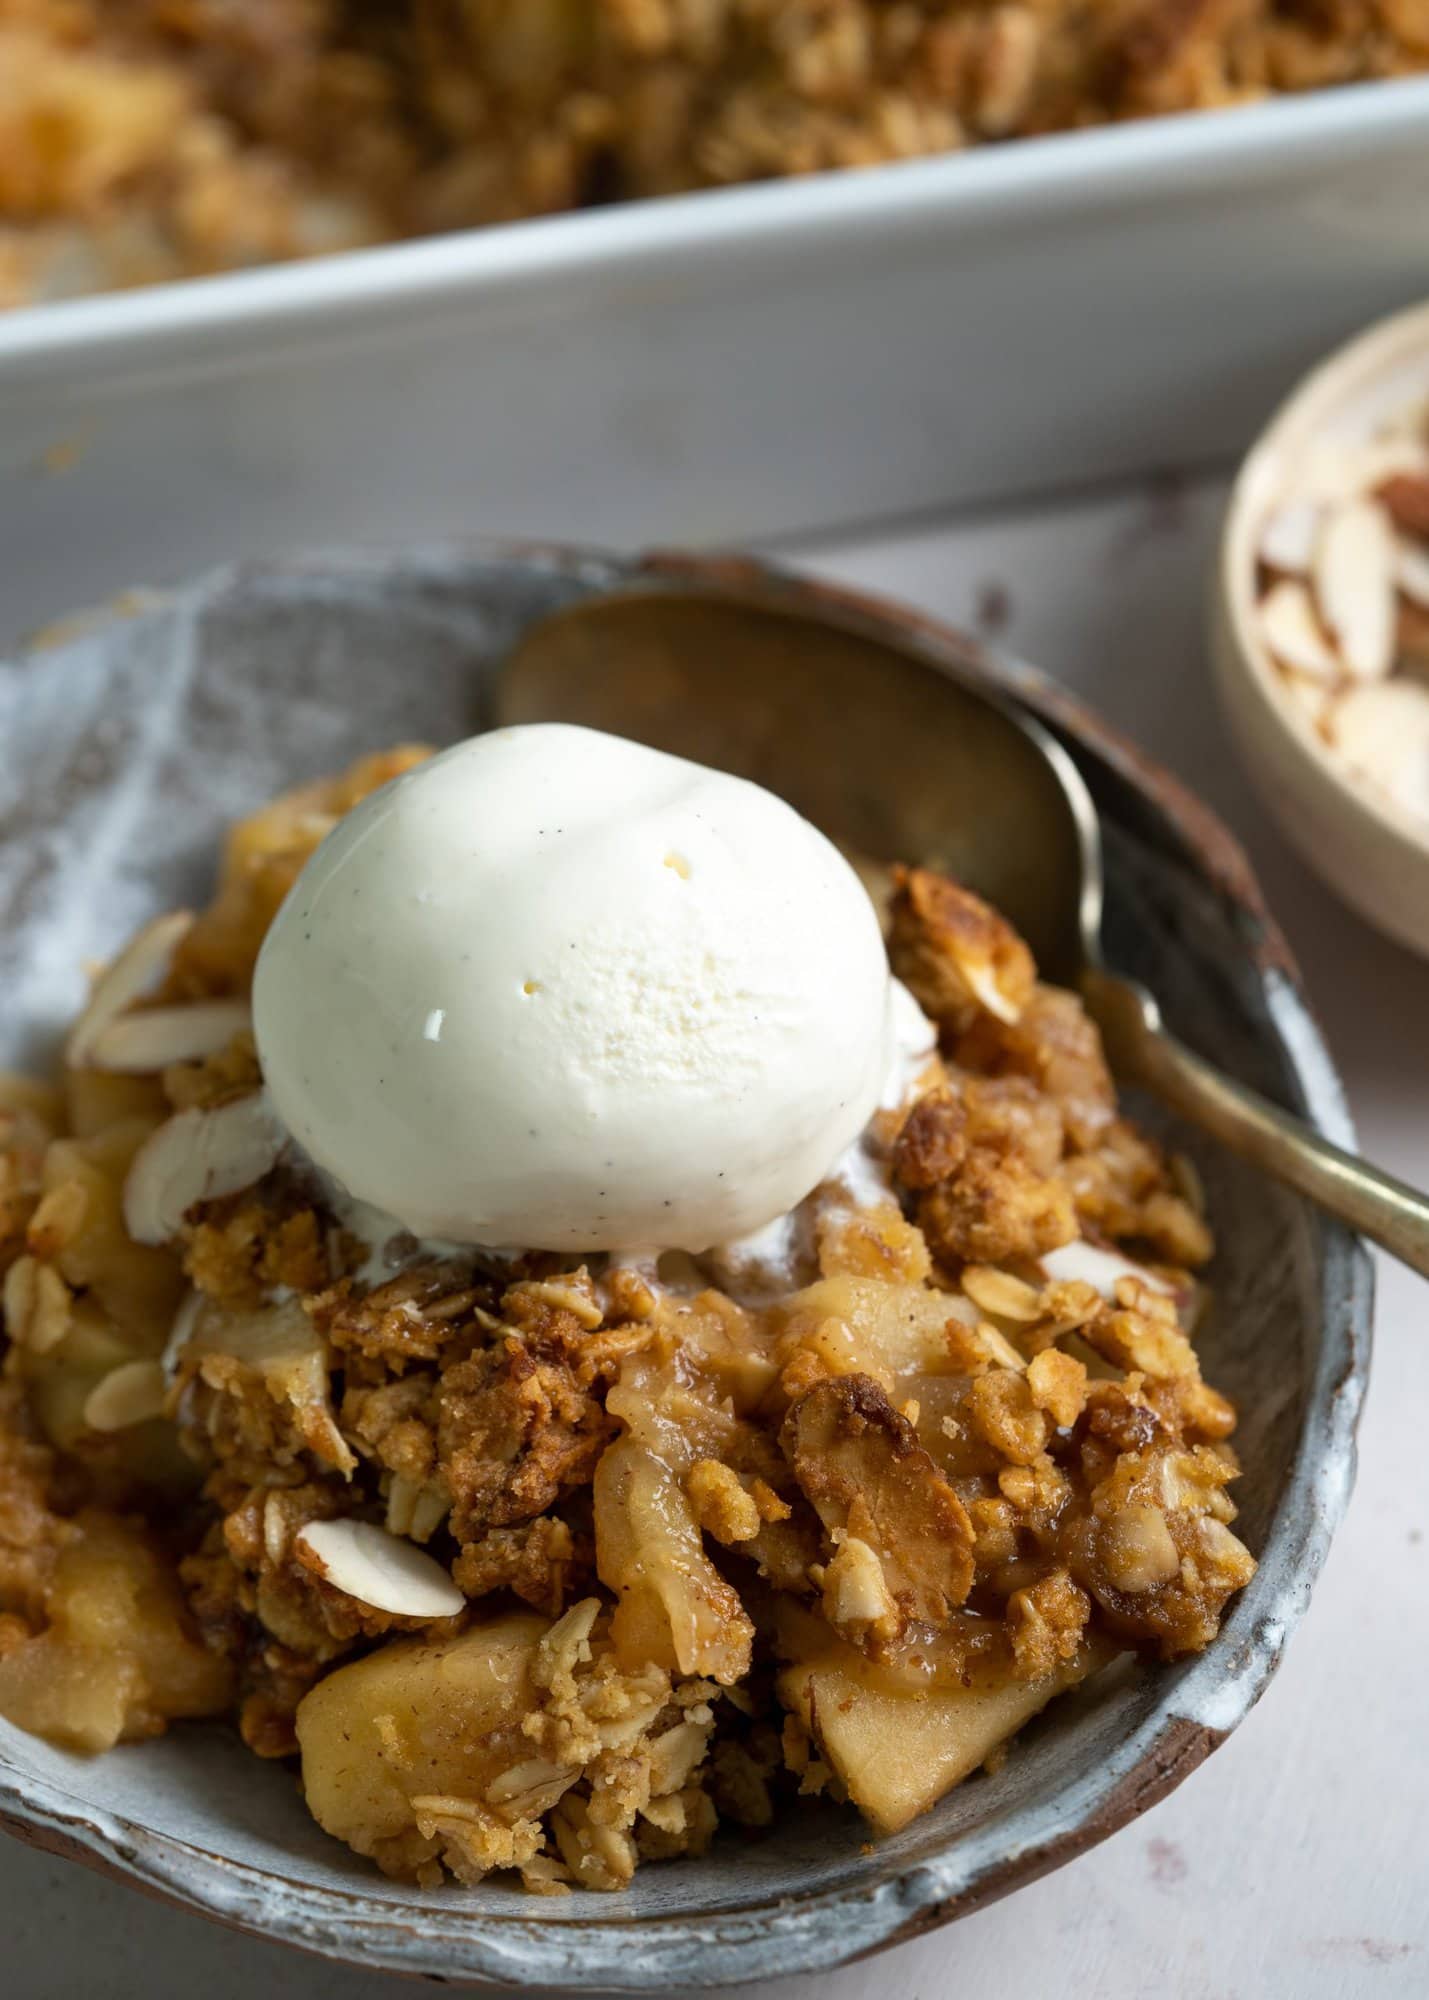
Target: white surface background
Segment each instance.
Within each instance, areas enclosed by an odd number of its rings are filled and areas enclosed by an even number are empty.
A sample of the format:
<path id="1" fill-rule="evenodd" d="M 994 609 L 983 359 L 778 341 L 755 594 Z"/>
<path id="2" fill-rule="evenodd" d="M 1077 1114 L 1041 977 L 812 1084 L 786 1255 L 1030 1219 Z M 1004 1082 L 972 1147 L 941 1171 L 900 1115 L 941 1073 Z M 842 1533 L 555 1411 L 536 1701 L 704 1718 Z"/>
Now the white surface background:
<path id="1" fill-rule="evenodd" d="M 1429 1291 L 1397 1268 L 1381 1265 L 1374 1380 L 1362 1432 L 1359 1487 L 1310 1612 L 1265 1700 L 1228 1744 L 1172 1798 L 1072 1866 L 950 1929 L 836 1976 L 751 1990 L 762 2000 L 1015 2000 L 1065 1992 L 1096 2000 L 1330 2000 L 1429 1996 L 1429 1542 L 1429 1464 L 1422 1437 L 1429 1406 Z M 1429 967 L 1381 940 L 1330 900 L 1273 833 L 1242 778 L 1212 703 L 1202 637 L 1202 595 L 1223 493 L 1218 484 L 1163 484 L 988 517 L 930 522 L 881 537 L 787 552 L 828 575 L 900 598 L 996 636 L 1078 688 L 1217 805 L 1246 842 L 1303 967 L 1345 1077 L 1365 1150 L 1390 1169 L 1429 1185 Z M 401 2000 L 408 1983 L 354 1973 L 212 1928 L 69 1866 L 0 1839 L 0 1993 L 8 2000 L 64 2000 L 83 1994 L 165 2000 Z"/>

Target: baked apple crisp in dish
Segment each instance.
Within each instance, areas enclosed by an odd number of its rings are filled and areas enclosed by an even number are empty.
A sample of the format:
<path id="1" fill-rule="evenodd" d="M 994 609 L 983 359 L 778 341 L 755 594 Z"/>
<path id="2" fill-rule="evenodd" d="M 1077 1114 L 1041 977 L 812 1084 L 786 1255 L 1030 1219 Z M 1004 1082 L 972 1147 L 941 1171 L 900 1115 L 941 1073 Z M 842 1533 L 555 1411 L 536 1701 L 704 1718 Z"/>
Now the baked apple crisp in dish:
<path id="1" fill-rule="evenodd" d="M 1421 0 L 887 0 L 385 0 L 263 0 L 0 0 L 0 307 L 236 269 L 601 204 L 933 156 L 1014 139 L 1417 74 L 1429 67 L 1429 24 Z"/>
<path id="2" fill-rule="evenodd" d="M 641 1862 L 703 1853 L 721 1825 L 761 1829 L 824 1793 L 891 1834 L 978 1770 L 996 1774 L 1018 1729 L 1055 1697 L 1127 1652 L 1164 1660 L 1204 1649 L 1255 1563 L 1234 1530 L 1233 1406 L 1202 1378 L 1194 1341 L 1213 1244 L 1195 1176 L 1122 1117 L 1094 1029 L 993 908 L 927 868 L 857 869 L 791 808 L 751 783 L 591 731 L 539 724 L 479 736 L 437 756 L 401 747 L 277 799 L 232 829 L 210 907 L 158 917 L 98 973 L 52 1078 L 0 1080 L 0 1233 L 5 1338 L 0 1433 L 0 1716 L 70 1749 L 97 1753 L 196 1717 L 228 1717 L 258 1757 L 293 1764 L 316 1822 L 390 1876 L 428 1886 L 508 1871 L 532 1892 L 624 1888 Z"/>

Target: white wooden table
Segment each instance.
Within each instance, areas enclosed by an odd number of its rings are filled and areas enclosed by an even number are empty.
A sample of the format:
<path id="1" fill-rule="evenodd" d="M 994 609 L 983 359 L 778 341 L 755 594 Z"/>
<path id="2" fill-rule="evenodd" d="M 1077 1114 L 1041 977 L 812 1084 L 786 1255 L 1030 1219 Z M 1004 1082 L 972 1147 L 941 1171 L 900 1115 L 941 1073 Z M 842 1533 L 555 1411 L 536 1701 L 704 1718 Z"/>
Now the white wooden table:
<path id="1" fill-rule="evenodd" d="M 1278 1678 L 1241 1731 L 1171 1799 L 1075 1864 L 948 1931 L 825 1980 L 760 1989 L 755 2000 L 1029 2000 L 1063 1992 L 1097 2000 L 1420 2000 L 1429 1993 L 1429 1514 L 1429 1290 L 1395 1268 L 1381 1267 L 1375 1376 L 1361 1436 L 1361 1472 L 1349 1518 Z M 1429 967 L 1379 939 L 1331 900 L 1286 850 L 1249 792 L 1214 710 L 1202 643 L 1202 594 L 1223 492 L 1208 484 L 1185 489 L 1164 485 L 787 552 L 808 566 L 991 632 L 1076 686 L 1209 798 L 1244 838 L 1305 971 L 1347 1082 L 1365 1150 L 1395 1171 L 1429 1185 Z M 203 1924 L 11 1843 L 0 1842 L 0 1993 L 8 2000 L 71 2000 L 78 1995 L 163 2000 L 402 2000 L 407 1983 L 340 1970 Z"/>

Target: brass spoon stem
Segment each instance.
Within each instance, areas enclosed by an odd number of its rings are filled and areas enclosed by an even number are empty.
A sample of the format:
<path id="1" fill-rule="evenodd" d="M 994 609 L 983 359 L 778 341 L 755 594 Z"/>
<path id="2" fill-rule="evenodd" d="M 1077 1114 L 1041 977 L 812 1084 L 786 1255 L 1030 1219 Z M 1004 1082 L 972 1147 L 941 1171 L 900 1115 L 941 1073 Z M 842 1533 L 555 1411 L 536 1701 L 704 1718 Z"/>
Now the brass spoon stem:
<path id="1" fill-rule="evenodd" d="M 1153 997 L 1144 989 L 1099 968 L 1087 968 L 1081 983 L 1084 1002 L 1101 1032 L 1109 1061 L 1119 1078 L 1145 1087 L 1187 1120 L 1392 1253 L 1419 1274 L 1429 1278 L 1429 1200 L 1404 1183 L 1338 1147 L 1256 1093 L 1216 1069 L 1166 1030 Z"/>

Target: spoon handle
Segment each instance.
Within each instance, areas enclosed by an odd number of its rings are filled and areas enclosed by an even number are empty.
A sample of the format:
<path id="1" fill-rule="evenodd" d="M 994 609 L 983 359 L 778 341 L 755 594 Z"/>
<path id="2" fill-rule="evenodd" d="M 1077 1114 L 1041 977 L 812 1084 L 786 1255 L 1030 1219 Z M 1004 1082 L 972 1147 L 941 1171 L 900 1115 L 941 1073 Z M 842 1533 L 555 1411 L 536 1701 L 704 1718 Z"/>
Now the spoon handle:
<path id="1" fill-rule="evenodd" d="M 1319 1136 L 1310 1127 L 1231 1079 L 1166 1031 L 1153 997 L 1135 984 L 1095 968 L 1084 975 L 1084 998 L 1103 1036 L 1111 1066 L 1123 1079 L 1143 1085 L 1197 1126 L 1381 1246 L 1418 1273 L 1429 1278 L 1429 1198 Z"/>

